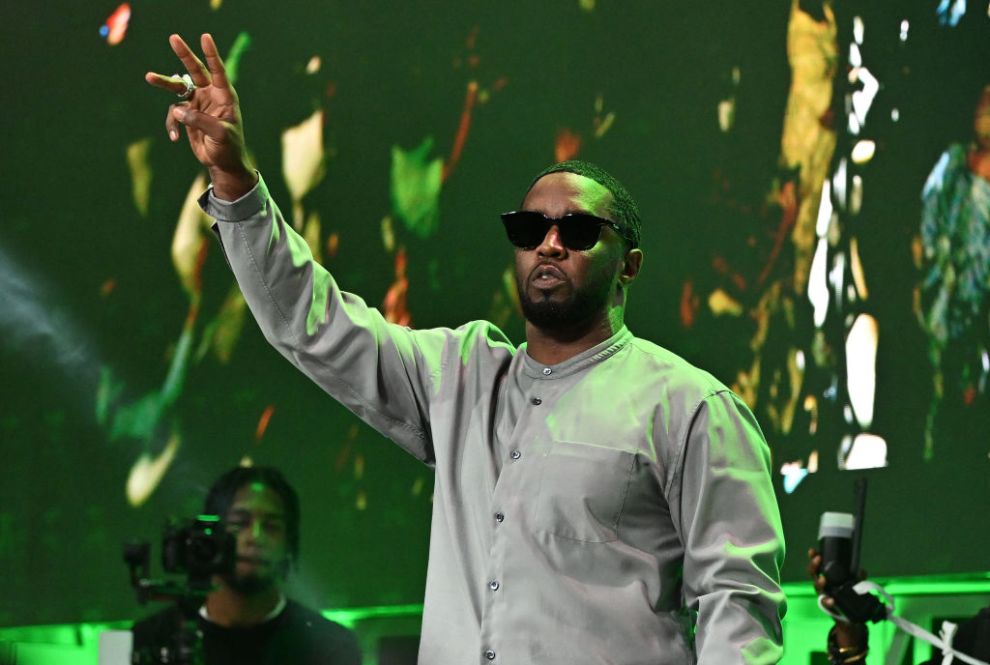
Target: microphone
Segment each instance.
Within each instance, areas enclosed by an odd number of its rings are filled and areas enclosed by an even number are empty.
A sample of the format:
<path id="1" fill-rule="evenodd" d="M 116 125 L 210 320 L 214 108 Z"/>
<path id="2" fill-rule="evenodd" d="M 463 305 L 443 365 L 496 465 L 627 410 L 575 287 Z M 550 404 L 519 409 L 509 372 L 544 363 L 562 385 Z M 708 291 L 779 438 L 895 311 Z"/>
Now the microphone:
<path id="1" fill-rule="evenodd" d="M 823 559 L 819 571 L 826 579 L 825 593 L 833 597 L 838 608 L 849 621 L 858 623 L 879 622 L 887 617 L 887 608 L 871 593 L 857 593 L 854 588 L 858 582 L 858 553 L 861 530 L 856 528 L 858 522 L 862 524 L 853 514 L 827 512 L 822 515 L 819 531 L 819 550 Z M 862 505 L 857 510 L 862 516 Z"/>
<path id="2" fill-rule="evenodd" d="M 842 585 L 856 574 L 851 568 L 852 556 L 853 536 L 855 528 L 855 517 L 850 513 L 824 512 L 821 517 L 818 537 L 819 541 L 819 551 L 822 557 L 820 573 L 825 576 L 827 586 L 835 588 Z"/>

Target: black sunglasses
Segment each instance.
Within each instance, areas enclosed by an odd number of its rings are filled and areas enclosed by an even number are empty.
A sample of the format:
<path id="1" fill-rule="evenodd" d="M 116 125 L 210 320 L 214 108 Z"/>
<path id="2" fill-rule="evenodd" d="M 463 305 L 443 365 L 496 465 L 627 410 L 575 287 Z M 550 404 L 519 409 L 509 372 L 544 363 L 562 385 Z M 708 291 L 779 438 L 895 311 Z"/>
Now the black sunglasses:
<path id="1" fill-rule="evenodd" d="M 606 226 L 612 229 L 632 246 L 636 246 L 618 224 L 612 221 L 586 213 L 569 213 L 559 218 L 552 218 L 536 211 L 514 211 L 501 214 L 501 218 L 509 240 L 514 246 L 525 249 L 531 249 L 541 244 L 552 226 L 557 225 L 561 241 L 567 249 L 583 251 L 592 248 L 600 238 L 602 228 Z"/>

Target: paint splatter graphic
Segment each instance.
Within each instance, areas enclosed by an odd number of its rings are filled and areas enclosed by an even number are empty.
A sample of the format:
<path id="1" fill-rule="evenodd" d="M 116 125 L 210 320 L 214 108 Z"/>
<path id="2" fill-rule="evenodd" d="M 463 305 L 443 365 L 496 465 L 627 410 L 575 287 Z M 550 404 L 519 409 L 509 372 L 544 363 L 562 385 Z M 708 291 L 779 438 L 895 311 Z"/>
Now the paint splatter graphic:
<path id="1" fill-rule="evenodd" d="M 572 159 L 577 156 L 581 146 L 582 141 L 581 136 L 573 132 L 570 129 L 564 128 L 558 131 L 555 139 L 554 158 L 556 162 L 562 162 Z"/>
<path id="2" fill-rule="evenodd" d="M 274 414 L 275 410 L 274 404 L 269 404 L 264 410 L 259 419 L 255 434 L 256 442 L 260 442 L 264 436 L 270 423 L 271 419 Z"/>
<path id="3" fill-rule="evenodd" d="M 406 151 L 398 146 L 393 146 L 392 151 L 391 180 L 391 196 L 394 215 L 402 221 L 407 229 L 423 239 L 435 234 L 439 220 L 439 205 L 438 201 L 443 178 L 443 160 L 438 157 L 430 157 L 435 140 L 429 135 L 414 149 Z"/>
<path id="4" fill-rule="evenodd" d="M 407 262 L 405 248 L 400 248 L 396 254 L 394 263 L 395 271 L 395 279 L 385 296 L 382 307 L 384 317 L 387 321 L 401 325 L 407 326 L 411 325 L 412 318 L 407 306 L 407 300 L 409 284 L 406 274 Z"/>
<path id="5" fill-rule="evenodd" d="M 123 3 L 117 7 L 115 11 L 109 16 L 104 24 L 100 27 L 99 34 L 112 46 L 120 44 L 125 38 L 131 15 L 131 7 L 129 3 Z"/>

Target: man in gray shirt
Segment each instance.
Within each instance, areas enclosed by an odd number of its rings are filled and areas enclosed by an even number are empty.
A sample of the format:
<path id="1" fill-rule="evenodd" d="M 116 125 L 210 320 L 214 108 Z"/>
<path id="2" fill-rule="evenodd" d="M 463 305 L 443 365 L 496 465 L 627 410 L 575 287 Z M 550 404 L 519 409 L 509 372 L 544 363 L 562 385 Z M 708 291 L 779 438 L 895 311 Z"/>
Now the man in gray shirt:
<path id="1" fill-rule="evenodd" d="M 516 280 L 526 320 L 526 343 L 517 348 L 490 322 L 473 322 L 456 329 L 414 330 L 388 323 L 358 297 L 342 291 L 284 219 L 247 157 L 237 99 L 211 37 L 203 35 L 204 65 L 175 34 L 169 40 L 196 86 L 186 101 L 170 107 L 165 126 L 174 142 L 183 126 L 196 157 L 209 169 L 213 185 L 201 198 L 244 295 L 266 338 L 291 362 L 342 404 L 436 471 L 434 510 L 419 662 L 425 665 L 497 664 L 570 665 L 587 663 L 620 665 L 774 663 L 781 657 L 783 597 L 777 581 L 784 550 L 780 520 L 770 479 L 768 448 L 749 409 L 718 381 L 663 348 L 633 336 L 622 322 L 626 295 L 641 266 L 638 210 L 624 189 L 601 169 L 579 161 L 557 164 L 532 182 L 519 211 L 502 217 L 515 250 Z M 177 93 L 188 87 L 179 78 L 148 73 L 147 82 Z"/>

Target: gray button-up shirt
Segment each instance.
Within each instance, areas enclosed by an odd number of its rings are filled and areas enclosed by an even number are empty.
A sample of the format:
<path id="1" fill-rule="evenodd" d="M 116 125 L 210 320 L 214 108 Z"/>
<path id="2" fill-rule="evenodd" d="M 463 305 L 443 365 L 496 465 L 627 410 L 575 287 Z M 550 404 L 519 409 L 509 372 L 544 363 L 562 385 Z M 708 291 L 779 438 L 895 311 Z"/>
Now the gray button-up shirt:
<path id="1" fill-rule="evenodd" d="M 413 330 L 390 323 L 356 296 L 340 291 L 329 273 L 313 260 L 305 241 L 286 223 L 262 182 L 244 197 L 230 204 L 205 193 L 200 204 L 218 222 L 215 227 L 244 296 L 267 339 L 300 370 L 363 420 L 436 470 L 435 495 L 420 654 L 421 665 L 509 664 L 516 665 L 631 665 L 773 663 L 780 659 L 783 597 L 777 581 L 783 554 L 782 528 L 769 474 L 769 450 L 749 409 L 718 381 L 674 354 L 623 329 L 594 348 L 555 366 L 542 366 L 488 322 L 473 322 L 456 329 Z"/>

